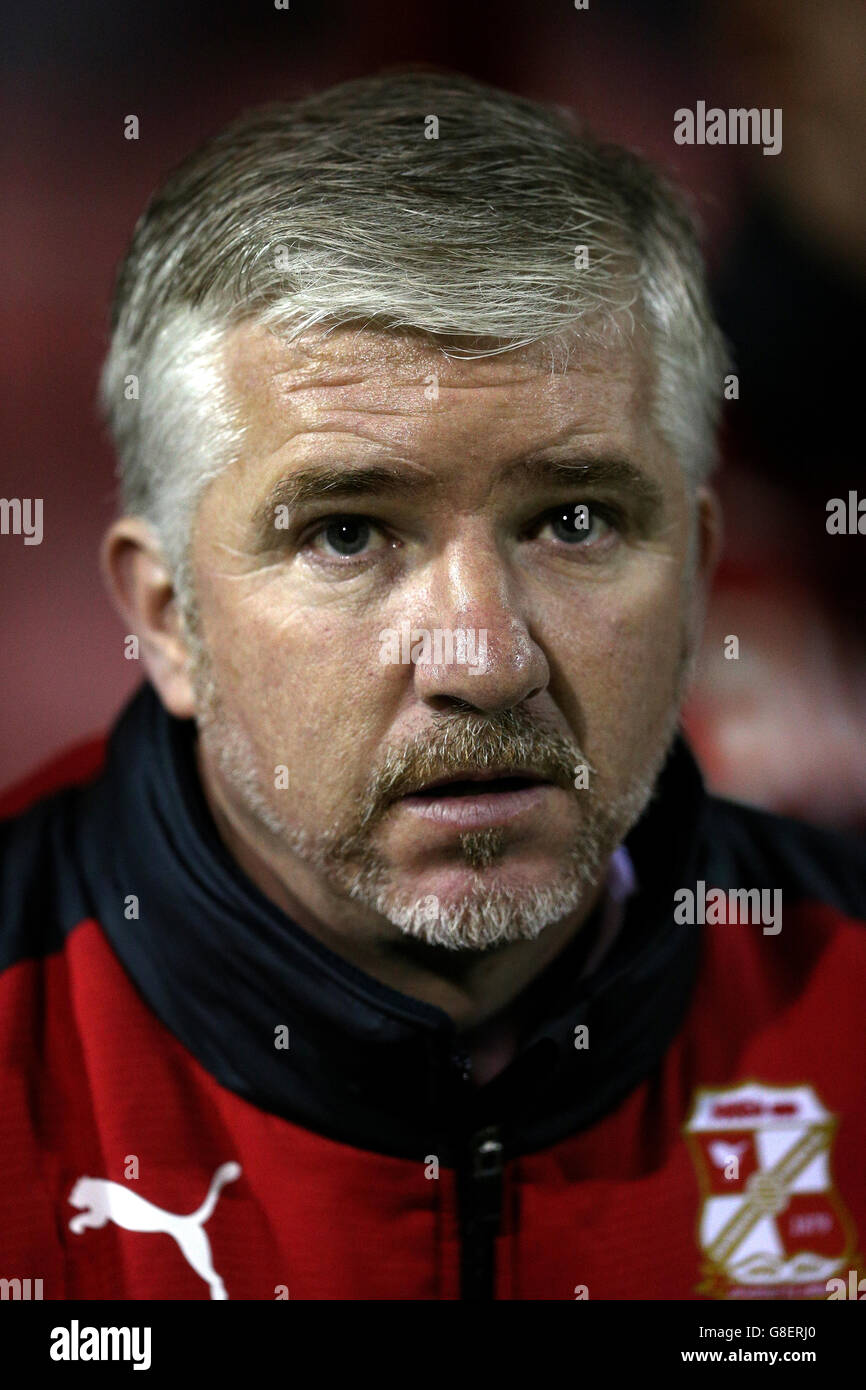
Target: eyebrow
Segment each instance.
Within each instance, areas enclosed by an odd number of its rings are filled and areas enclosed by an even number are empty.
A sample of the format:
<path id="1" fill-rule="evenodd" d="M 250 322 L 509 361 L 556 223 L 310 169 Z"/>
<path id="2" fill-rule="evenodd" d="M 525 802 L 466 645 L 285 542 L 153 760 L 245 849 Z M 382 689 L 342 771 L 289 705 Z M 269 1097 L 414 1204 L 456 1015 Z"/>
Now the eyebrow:
<path id="1" fill-rule="evenodd" d="M 442 489 L 442 480 L 428 473 L 420 475 L 392 465 L 374 464 L 350 467 L 323 464 L 306 466 L 277 481 L 253 513 L 252 521 L 259 544 L 272 547 L 276 509 L 284 505 L 290 513 L 310 504 L 367 497 L 409 497 Z M 640 519 L 647 525 L 664 507 L 664 492 L 660 485 L 630 460 L 617 456 L 555 458 L 531 455 L 514 461 L 498 474 L 498 482 L 527 488 L 541 484 L 573 487 L 604 486 L 628 494 L 640 513 Z"/>
<path id="2" fill-rule="evenodd" d="M 534 484 L 541 483 L 576 486 L 606 486 L 626 494 L 648 514 L 655 514 L 664 507 L 665 495 L 662 487 L 641 468 L 624 457 L 607 455 L 596 457 L 568 457 L 563 459 L 540 456 L 523 458 L 509 465 L 501 476 L 504 482 Z"/>
<path id="3" fill-rule="evenodd" d="M 258 544 L 266 549 L 273 545 L 275 513 L 278 507 L 285 506 L 290 514 L 308 504 L 370 496 L 408 496 L 432 488 L 437 480 L 430 478 L 420 479 L 411 473 L 384 465 L 367 465 L 351 468 L 328 465 L 309 465 L 276 482 L 260 505 L 255 508 L 252 519 Z"/>

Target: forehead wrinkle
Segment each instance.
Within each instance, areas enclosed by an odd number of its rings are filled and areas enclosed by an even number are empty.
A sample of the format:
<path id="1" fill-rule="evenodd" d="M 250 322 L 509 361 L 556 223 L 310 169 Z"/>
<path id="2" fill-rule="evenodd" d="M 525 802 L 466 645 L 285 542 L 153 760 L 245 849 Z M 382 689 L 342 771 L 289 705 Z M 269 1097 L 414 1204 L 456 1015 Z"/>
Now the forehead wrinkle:
<path id="1" fill-rule="evenodd" d="M 569 377 L 602 375 L 614 379 L 619 373 L 601 365 L 574 364 L 565 371 L 552 372 L 530 367 L 516 374 L 491 380 L 480 379 L 476 369 L 470 378 L 452 379 L 451 372 L 435 370 L 431 364 L 412 364 L 412 369 L 387 364 L 393 375 L 391 380 L 384 382 L 379 374 L 382 365 L 374 362 L 368 370 L 356 375 L 333 374 L 326 369 L 312 373 L 288 367 L 271 372 L 271 382 L 280 387 L 280 394 L 321 391 L 358 386 L 371 385 L 382 391 L 400 391 L 426 385 L 430 376 L 435 375 L 440 392 L 495 391 L 517 388 L 536 387 L 549 393 Z"/>
<path id="2" fill-rule="evenodd" d="M 332 376 L 326 371 L 316 373 L 302 372 L 289 368 L 275 370 L 271 375 L 272 383 L 284 393 L 301 391 L 306 389 L 313 390 L 339 389 L 363 384 L 369 380 L 369 373 L 352 376 L 336 374 Z"/>
<path id="3" fill-rule="evenodd" d="M 429 403 L 419 404 L 413 407 L 394 404 L 387 404 L 383 406 L 378 406 L 371 404 L 361 404 L 357 402 L 347 402 L 343 404 L 331 404 L 329 408 L 339 413 L 349 413 L 369 417 L 382 417 L 389 416 L 397 418 L 430 418 L 434 413 L 431 409 Z"/>
<path id="4" fill-rule="evenodd" d="M 281 385 L 276 383 L 271 395 L 275 402 L 292 398 L 300 405 L 342 413 L 353 412 L 360 415 L 433 418 L 444 409 L 441 402 L 437 405 L 425 397 L 419 398 L 419 393 L 428 387 L 431 375 L 435 376 L 439 397 L 473 395 L 475 399 L 484 394 L 533 389 L 542 394 L 550 391 L 547 379 L 532 375 L 491 382 L 477 381 L 451 382 L 431 372 L 384 381 L 372 374 L 329 381 L 318 380 L 296 381 Z M 340 391 L 350 387 L 366 387 L 368 392 L 354 392 L 346 401 L 328 399 L 331 390 Z M 311 398 L 307 403 L 303 399 L 306 395 Z M 410 400 L 403 399 L 409 393 Z"/>
<path id="5" fill-rule="evenodd" d="M 269 462 L 280 463 L 284 454 L 289 451 L 285 461 L 286 468 L 298 464 L 330 463 L 343 450 L 351 460 L 353 450 L 358 450 L 358 442 L 372 446 L 370 450 L 363 448 L 354 455 L 358 465 L 385 463 L 402 464 L 405 468 L 432 473 L 432 469 L 423 460 L 412 458 L 400 451 L 399 442 L 390 440 L 373 429 L 365 429 L 362 422 L 358 421 L 350 428 L 343 422 L 330 418 L 305 422 L 303 429 L 292 430 L 280 446 L 269 453 Z M 307 437 L 316 440 L 323 436 L 330 436 L 322 449 L 311 448 L 308 452 L 303 449 L 295 455 L 294 446 Z M 349 442 L 344 446 L 341 441 L 345 439 Z"/>
<path id="6" fill-rule="evenodd" d="M 408 354 L 375 351 L 375 345 L 370 345 L 365 353 L 352 350 L 349 362 L 338 352 L 331 357 L 317 354 L 308 356 L 304 363 L 268 363 L 268 372 L 274 384 L 288 380 L 285 390 L 324 389 L 357 386 L 376 379 L 385 371 L 401 384 L 423 383 L 432 371 L 436 374 L 441 389 L 458 391 L 500 389 L 526 385 L 534 381 L 546 385 L 572 375 L 615 375 L 621 366 L 621 352 L 612 358 L 606 352 L 600 362 L 589 356 L 582 360 L 571 360 L 564 367 L 552 368 L 531 357 L 518 363 L 508 354 L 471 359 L 449 357 L 442 349 L 432 346 Z M 503 375 L 507 356 L 509 375 Z"/>

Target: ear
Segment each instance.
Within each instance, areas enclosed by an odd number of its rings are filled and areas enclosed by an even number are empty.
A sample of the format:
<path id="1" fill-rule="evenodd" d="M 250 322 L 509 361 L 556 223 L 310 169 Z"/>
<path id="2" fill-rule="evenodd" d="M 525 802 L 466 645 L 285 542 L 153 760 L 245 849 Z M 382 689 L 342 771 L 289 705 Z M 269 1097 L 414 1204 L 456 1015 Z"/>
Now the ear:
<path id="1" fill-rule="evenodd" d="M 716 569 L 722 553 L 723 543 L 723 513 L 717 494 L 709 487 L 704 485 L 697 489 L 695 501 L 695 547 L 693 576 L 695 589 L 699 591 L 702 611 L 709 594 Z"/>
<path id="2" fill-rule="evenodd" d="M 178 718 L 194 718 L 195 705 L 190 656 L 170 570 L 154 529 L 139 517 L 122 517 L 111 525 L 103 540 L 100 557 L 103 576 L 115 606 L 127 624 L 127 630 L 139 636 L 141 656 L 149 677 L 167 710 Z"/>
<path id="3" fill-rule="evenodd" d="M 721 505 L 715 492 L 707 486 L 700 486 L 696 491 L 694 505 L 691 566 L 686 575 L 689 591 L 687 600 L 686 641 L 692 660 L 696 659 L 702 636 L 707 605 L 714 575 L 722 552 L 723 540 L 723 521 Z"/>

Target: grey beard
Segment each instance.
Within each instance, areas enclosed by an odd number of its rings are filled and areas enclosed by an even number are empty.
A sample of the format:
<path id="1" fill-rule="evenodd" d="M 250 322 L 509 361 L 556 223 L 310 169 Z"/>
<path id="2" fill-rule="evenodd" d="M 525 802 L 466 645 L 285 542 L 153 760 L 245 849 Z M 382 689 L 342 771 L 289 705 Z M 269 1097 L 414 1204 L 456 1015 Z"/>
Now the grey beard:
<path id="1" fill-rule="evenodd" d="M 459 902 L 443 902 L 435 895 L 414 897 L 398 892 L 386 866 L 372 849 L 366 864 L 330 864 L 330 868 L 350 897 L 377 912 L 408 936 L 430 945 L 455 949 L 481 950 L 513 942 L 536 940 L 545 928 L 577 912 L 601 877 L 611 855 L 640 816 L 652 793 L 656 772 L 638 781 L 611 807 L 588 806 L 578 836 L 570 846 L 554 884 L 516 888 L 498 878 L 481 877 Z M 591 796 L 588 788 L 578 795 Z"/>

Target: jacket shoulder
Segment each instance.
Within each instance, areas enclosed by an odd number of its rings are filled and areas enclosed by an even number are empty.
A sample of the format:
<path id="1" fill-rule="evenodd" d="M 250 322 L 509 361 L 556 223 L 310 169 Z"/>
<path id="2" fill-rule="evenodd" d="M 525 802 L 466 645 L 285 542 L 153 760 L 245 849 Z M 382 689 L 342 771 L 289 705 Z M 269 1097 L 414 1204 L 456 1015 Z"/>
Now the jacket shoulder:
<path id="1" fill-rule="evenodd" d="M 89 915 L 81 883 L 77 845 L 77 807 L 82 792 L 74 786 L 47 796 L 23 812 L 0 822 L 0 973 L 22 961 L 42 958 L 62 949 L 66 936 L 72 927 Z"/>
<path id="2" fill-rule="evenodd" d="M 739 886 L 780 888 L 789 902 L 811 900 L 828 905 L 844 915 L 866 923 L 866 840 L 854 834 L 817 826 L 723 798 L 708 797 L 706 822 L 709 854 L 715 869 Z"/>
<path id="3" fill-rule="evenodd" d="M 103 734 L 68 747 L 13 785 L 0 791 L 0 972 L 21 960 L 37 958 L 61 948 L 67 931 L 87 914 L 78 885 L 75 827 L 80 788 L 94 779 L 104 766 L 107 742 Z"/>

